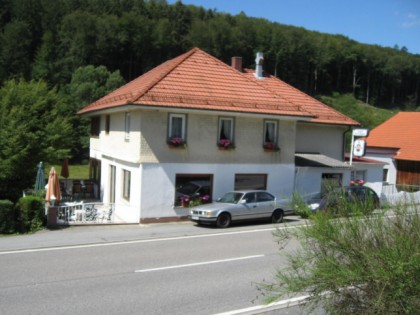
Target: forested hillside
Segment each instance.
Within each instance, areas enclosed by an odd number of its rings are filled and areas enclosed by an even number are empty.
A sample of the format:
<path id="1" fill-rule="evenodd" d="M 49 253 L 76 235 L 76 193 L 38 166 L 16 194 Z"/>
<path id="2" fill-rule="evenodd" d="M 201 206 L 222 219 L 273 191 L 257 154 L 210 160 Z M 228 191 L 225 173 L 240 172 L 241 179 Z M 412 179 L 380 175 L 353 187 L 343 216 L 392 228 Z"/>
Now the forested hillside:
<path id="1" fill-rule="evenodd" d="M 416 109 L 419 105 L 420 71 L 420 55 L 412 55 L 403 48 L 385 48 L 357 43 L 343 36 L 328 35 L 271 22 L 263 19 L 250 18 L 242 14 L 235 16 L 193 6 L 187 6 L 179 2 L 171 6 L 164 1 L 126 0 L 3 0 L 0 10 L 0 84 L 11 78 L 44 79 L 52 86 L 62 86 L 70 82 L 73 72 L 79 67 L 89 65 L 97 66 L 102 65 L 112 72 L 118 69 L 127 82 L 164 61 L 197 46 L 229 64 L 231 56 L 243 56 L 245 65 L 253 66 L 256 51 L 265 52 L 266 70 L 291 84 L 312 95 L 338 93 L 351 93 L 364 102 L 384 108 Z"/>
<path id="2" fill-rule="evenodd" d="M 89 133 L 89 120 L 74 114 L 82 107 L 167 60 L 197 46 L 229 64 L 232 56 L 243 56 L 243 66 L 253 68 L 256 51 L 262 51 L 265 56 L 265 70 L 309 94 L 319 98 L 371 129 L 394 113 L 376 110 L 380 108 L 399 110 L 415 110 L 419 108 L 420 68 L 420 55 L 409 54 L 406 49 L 390 48 L 360 44 L 343 36 L 328 35 L 249 17 L 243 14 L 234 16 L 180 3 L 169 5 L 163 0 L 0 0 L 0 199 L 17 199 L 24 188 L 32 187 L 38 162 L 58 163 L 65 158 L 71 158 L 71 163 L 79 163 L 88 157 Z M 361 105 L 361 101 L 374 106 Z"/>

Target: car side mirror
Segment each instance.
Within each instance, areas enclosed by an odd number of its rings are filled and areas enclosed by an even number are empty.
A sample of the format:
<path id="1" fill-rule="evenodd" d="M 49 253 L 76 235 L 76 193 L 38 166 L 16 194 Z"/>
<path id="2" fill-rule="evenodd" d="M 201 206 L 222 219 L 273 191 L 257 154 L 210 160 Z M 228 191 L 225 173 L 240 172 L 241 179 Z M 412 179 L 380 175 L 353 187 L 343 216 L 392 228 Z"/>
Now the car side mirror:
<path id="1" fill-rule="evenodd" d="M 239 204 L 246 204 L 246 200 L 245 199 L 241 199 L 243 200 L 240 200 Z"/>

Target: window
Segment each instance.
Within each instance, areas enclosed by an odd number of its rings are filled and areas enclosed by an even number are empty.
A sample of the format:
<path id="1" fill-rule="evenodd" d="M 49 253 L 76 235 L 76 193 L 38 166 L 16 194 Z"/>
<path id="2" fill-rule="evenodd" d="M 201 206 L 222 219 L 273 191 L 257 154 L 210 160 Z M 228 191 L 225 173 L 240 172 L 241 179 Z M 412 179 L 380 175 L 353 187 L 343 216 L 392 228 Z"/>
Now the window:
<path id="1" fill-rule="evenodd" d="M 267 202 L 274 201 L 275 197 L 270 194 L 266 192 L 258 192 L 257 195 L 257 202 Z"/>
<path id="2" fill-rule="evenodd" d="M 232 118 L 225 118 L 221 117 L 220 119 L 219 117 L 218 140 L 218 145 L 221 146 L 225 147 L 229 147 L 233 146 L 234 140 L 234 119 Z"/>
<path id="3" fill-rule="evenodd" d="M 277 147 L 277 140 L 278 126 L 278 122 L 274 120 L 265 120 L 264 123 L 264 131 L 263 135 L 264 137 L 263 142 L 264 148 L 273 149 Z"/>
<path id="4" fill-rule="evenodd" d="M 389 169 L 384 168 L 383 171 L 383 182 L 388 182 L 388 175 Z"/>
<path id="5" fill-rule="evenodd" d="M 108 134 L 109 134 L 110 128 L 110 115 L 106 115 L 105 118 L 105 133 Z"/>
<path id="6" fill-rule="evenodd" d="M 176 190 L 175 191 L 175 206 L 180 206 L 183 199 L 187 199 L 191 201 L 198 200 L 203 203 L 212 202 L 212 192 L 213 174 L 176 174 L 175 183 Z"/>
<path id="7" fill-rule="evenodd" d="M 127 140 L 129 139 L 130 131 L 130 114 L 131 113 L 127 112 L 125 114 L 125 139 Z"/>
<path id="8" fill-rule="evenodd" d="M 321 196 L 323 196 L 328 192 L 333 190 L 338 187 L 342 186 L 342 177 L 343 177 L 341 173 L 323 173 L 322 175 L 321 188 Z"/>
<path id="9" fill-rule="evenodd" d="M 356 171 L 352 171 L 351 174 L 351 180 L 361 180 L 365 181 L 366 180 L 365 176 L 366 178 L 366 171 L 364 170 L 358 170 Z"/>
<path id="10" fill-rule="evenodd" d="M 131 176 L 131 172 L 126 170 L 123 170 L 123 197 L 124 199 L 129 200 L 130 198 L 130 190 Z"/>
<path id="11" fill-rule="evenodd" d="M 182 114 L 169 114 L 168 133 L 168 141 L 172 143 L 173 144 L 178 144 L 185 143 L 186 141 L 186 115 Z"/>
<path id="12" fill-rule="evenodd" d="M 265 190 L 267 186 L 267 174 L 236 174 L 235 177 L 235 185 L 234 190 Z"/>
<path id="13" fill-rule="evenodd" d="M 91 136 L 95 137 L 99 137 L 100 129 L 100 117 L 98 116 L 96 116 L 91 118 Z"/>
<path id="14" fill-rule="evenodd" d="M 110 191 L 109 202 L 111 203 L 115 203 L 115 195 L 116 177 L 116 166 L 112 165 L 108 166 L 111 168 L 109 169 L 110 175 Z"/>

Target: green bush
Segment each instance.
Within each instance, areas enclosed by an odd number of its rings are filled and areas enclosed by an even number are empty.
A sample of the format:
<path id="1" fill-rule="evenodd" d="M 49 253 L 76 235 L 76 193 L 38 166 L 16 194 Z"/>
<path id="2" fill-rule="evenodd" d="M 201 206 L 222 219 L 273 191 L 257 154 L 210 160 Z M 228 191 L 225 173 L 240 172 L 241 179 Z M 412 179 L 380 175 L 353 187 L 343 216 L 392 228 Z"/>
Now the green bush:
<path id="1" fill-rule="evenodd" d="M 0 234 L 7 234 L 14 233 L 15 231 L 15 218 L 14 205 L 11 201 L 7 200 L 0 200 Z"/>
<path id="2" fill-rule="evenodd" d="M 292 204 L 291 202 L 292 207 L 297 215 L 304 219 L 309 218 L 312 216 L 312 212 L 308 205 L 303 199 L 297 192 L 294 192 L 292 196 Z"/>
<path id="3" fill-rule="evenodd" d="M 27 196 L 19 199 L 18 203 L 16 204 L 17 214 L 17 228 L 19 232 L 26 232 L 39 230 L 41 228 L 46 224 L 45 212 L 43 199 L 39 197 L 35 196 Z"/>
<path id="4" fill-rule="evenodd" d="M 300 246 L 294 253 L 285 253 L 287 265 L 276 272 L 275 280 L 271 283 L 264 283 L 259 286 L 269 302 L 293 294 L 310 295 L 306 306 L 310 311 L 320 306 L 330 314 L 420 314 L 420 206 L 414 205 L 400 206 L 389 215 L 384 211 L 369 216 L 363 215 L 363 211 L 353 211 L 353 215 L 338 218 L 327 212 L 316 213 L 311 222 L 299 229 L 279 229 L 274 233 L 283 248 L 292 239 L 299 240 Z"/>

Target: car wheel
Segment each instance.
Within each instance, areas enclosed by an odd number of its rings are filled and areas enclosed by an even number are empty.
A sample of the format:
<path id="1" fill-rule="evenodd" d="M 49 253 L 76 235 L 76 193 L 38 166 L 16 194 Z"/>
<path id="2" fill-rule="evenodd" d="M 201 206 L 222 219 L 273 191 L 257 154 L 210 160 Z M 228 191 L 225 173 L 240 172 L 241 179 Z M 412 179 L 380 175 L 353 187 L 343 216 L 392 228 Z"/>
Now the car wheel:
<path id="1" fill-rule="evenodd" d="M 231 221 L 231 218 L 229 214 L 227 213 L 223 213 L 219 215 L 216 222 L 217 227 L 222 228 L 226 228 L 230 225 Z"/>
<path id="2" fill-rule="evenodd" d="M 284 215 L 282 210 L 275 210 L 272 215 L 272 223 L 281 223 L 283 220 Z"/>

